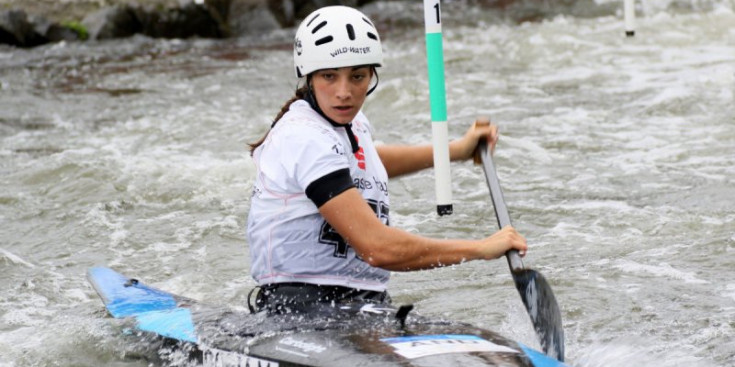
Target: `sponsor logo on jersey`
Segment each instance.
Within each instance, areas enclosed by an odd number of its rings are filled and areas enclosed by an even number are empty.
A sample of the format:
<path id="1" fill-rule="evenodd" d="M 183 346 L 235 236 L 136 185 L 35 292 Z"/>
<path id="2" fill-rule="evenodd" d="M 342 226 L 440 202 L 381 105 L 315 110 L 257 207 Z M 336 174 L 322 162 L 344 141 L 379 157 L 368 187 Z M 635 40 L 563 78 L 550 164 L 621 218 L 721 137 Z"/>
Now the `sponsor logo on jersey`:
<path id="1" fill-rule="evenodd" d="M 358 150 L 355 154 L 354 152 L 355 157 L 358 161 L 358 167 L 365 172 L 366 168 L 365 156 L 364 152 L 363 147 L 359 145 L 359 139 L 356 135 L 355 138 L 358 144 Z"/>

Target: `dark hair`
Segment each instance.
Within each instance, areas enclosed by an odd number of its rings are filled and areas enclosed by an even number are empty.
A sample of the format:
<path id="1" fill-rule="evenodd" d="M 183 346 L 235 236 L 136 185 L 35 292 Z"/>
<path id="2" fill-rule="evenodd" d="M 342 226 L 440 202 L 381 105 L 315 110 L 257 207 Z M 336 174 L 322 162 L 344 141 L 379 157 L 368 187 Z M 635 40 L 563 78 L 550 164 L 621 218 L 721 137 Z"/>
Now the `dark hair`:
<path id="1" fill-rule="evenodd" d="M 279 112 L 274 119 L 270 129 L 257 141 L 249 144 L 250 148 L 250 152 L 251 156 L 256 148 L 263 144 L 270 131 L 289 109 L 292 103 L 300 99 L 305 99 L 308 92 L 308 87 L 305 85 L 296 89 L 294 96 L 285 103 L 281 108 Z"/>

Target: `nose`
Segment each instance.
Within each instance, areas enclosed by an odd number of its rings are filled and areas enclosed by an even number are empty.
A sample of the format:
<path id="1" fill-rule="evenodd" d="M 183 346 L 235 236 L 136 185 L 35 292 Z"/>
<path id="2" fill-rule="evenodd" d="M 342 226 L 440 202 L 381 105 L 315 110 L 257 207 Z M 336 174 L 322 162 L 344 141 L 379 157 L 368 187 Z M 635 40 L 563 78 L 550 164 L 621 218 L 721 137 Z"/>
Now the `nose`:
<path id="1" fill-rule="evenodd" d="M 350 98 L 351 96 L 351 87 L 349 81 L 345 78 L 339 78 L 339 79 L 336 86 L 336 97 L 340 99 L 340 100 L 344 100 Z"/>

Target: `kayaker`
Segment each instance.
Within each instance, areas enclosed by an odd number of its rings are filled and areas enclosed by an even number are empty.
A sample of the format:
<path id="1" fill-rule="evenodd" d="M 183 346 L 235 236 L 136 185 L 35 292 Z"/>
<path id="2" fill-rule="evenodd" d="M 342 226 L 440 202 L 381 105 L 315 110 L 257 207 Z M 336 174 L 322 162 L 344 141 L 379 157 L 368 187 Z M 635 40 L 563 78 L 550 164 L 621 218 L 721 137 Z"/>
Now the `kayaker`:
<path id="1" fill-rule="evenodd" d="M 248 220 L 248 237 L 251 259 L 251 272 L 260 287 L 253 311 L 267 310 L 276 313 L 304 311 L 311 306 L 351 301 L 382 303 L 391 303 L 386 288 L 391 271 L 423 270 L 471 261 L 496 259 L 510 249 L 517 249 L 523 256 L 527 249 L 526 239 L 510 226 L 485 238 L 477 239 L 440 239 L 428 238 L 389 226 L 389 202 L 388 179 L 433 166 L 432 145 L 374 145 L 371 124 L 361 110 L 365 99 L 378 85 L 377 68 L 384 64 L 379 33 L 367 16 L 355 9 L 343 6 L 330 6 L 316 10 L 305 18 L 297 30 L 294 42 L 295 75 L 301 80 L 294 97 L 285 104 L 264 137 L 250 146 L 257 169 Z M 486 140 L 493 149 L 498 139 L 498 127 L 479 118 L 460 139 L 450 141 L 450 159 L 456 162 L 471 159 L 480 141 Z"/>

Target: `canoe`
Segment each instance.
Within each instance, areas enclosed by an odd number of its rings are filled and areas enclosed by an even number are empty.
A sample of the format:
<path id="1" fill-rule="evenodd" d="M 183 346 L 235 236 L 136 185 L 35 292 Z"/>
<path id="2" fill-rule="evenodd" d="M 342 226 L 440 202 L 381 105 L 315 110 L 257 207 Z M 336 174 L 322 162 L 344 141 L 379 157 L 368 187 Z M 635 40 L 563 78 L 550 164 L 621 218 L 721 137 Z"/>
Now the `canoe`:
<path id="1" fill-rule="evenodd" d="M 317 305 L 306 314 L 272 316 L 264 312 L 252 313 L 221 306 L 211 305 L 151 287 L 135 279 L 127 277 L 107 267 L 95 267 L 88 270 L 87 278 L 103 301 L 107 311 L 114 318 L 130 320 L 137 335 L 162 339 L 188 353 L 188 364 L 218 367 L 274 366 L 461 366 L 465 367 L 480 366 L 564 367 L 566 365 L 532 348 L 504 337 L 495 332 L 463 323 L 421 316 L 411 312 L 412 306 L 390 306 L 361 303 L 350 303 L 334 306 L 327 304 Z"/>

